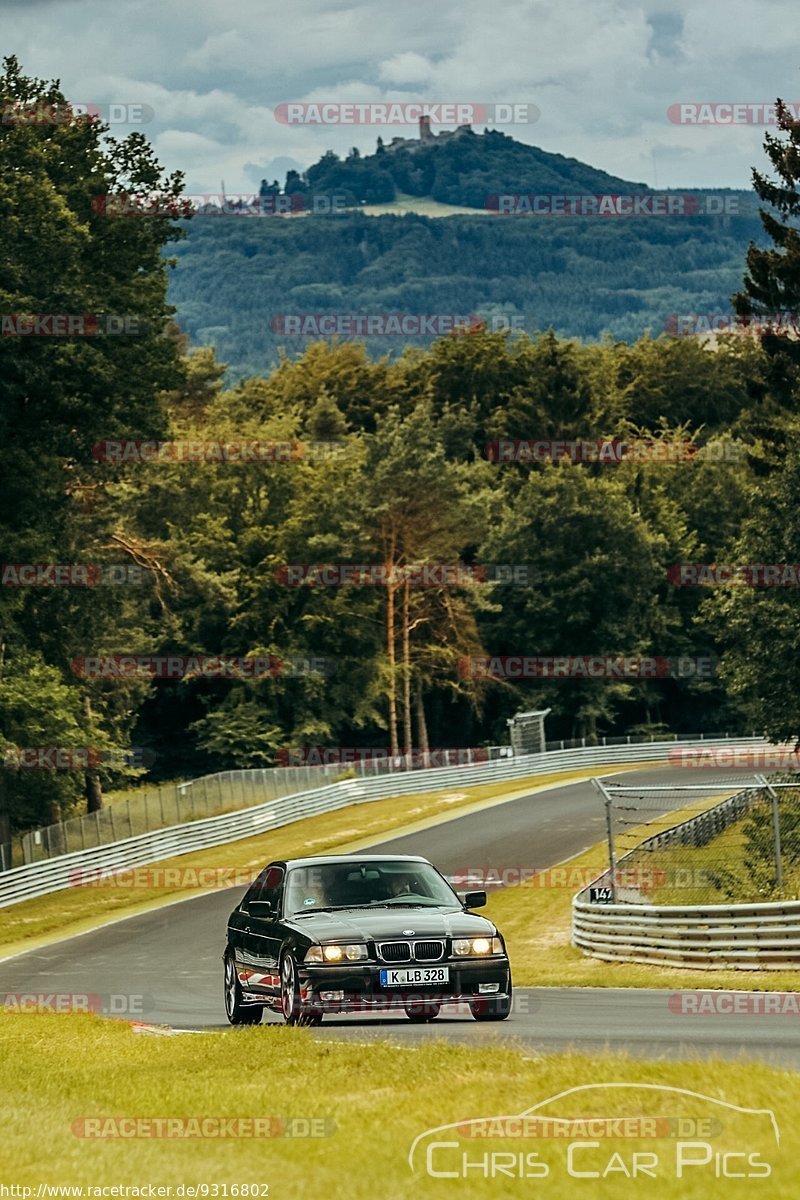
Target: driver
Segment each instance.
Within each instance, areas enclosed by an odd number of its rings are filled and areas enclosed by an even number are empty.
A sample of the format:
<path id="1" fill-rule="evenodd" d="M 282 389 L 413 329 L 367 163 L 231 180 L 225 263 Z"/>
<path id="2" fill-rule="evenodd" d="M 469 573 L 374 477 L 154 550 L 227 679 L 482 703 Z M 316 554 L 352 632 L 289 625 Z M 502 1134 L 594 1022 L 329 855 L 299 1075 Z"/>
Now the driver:
<path id="1" fill-rule="evenodd" d="M 389 897 L 393 898 L 398 896 L 413 894 L 410 877 L 402 874 L 398 874 L 390 877 L 388 883 L 388 889 Z"/>

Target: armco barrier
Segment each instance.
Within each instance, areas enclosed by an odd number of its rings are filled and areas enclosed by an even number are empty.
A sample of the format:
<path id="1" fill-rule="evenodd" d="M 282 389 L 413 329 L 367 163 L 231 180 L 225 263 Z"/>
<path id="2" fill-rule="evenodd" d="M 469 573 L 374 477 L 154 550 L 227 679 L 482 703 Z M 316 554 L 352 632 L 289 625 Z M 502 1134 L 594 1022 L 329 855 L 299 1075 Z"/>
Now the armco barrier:
<path id="1" fill-rule="evenodd" d="M 596 904 L 588 902 L 589 888 L 601 885 L 608 876 L 607 869 L 573 899 L 573 944 L 587 955 L 607 961 L 625 961 L 654 965 L 701 969 L 800 969 L 800 901 L 713 904 L 680 906 L 637 903 Z M 649 845 L 664 846 L 681 841 L 691 827 L 710 821 L 712 827 L 724 828 L 732 817 L 746 814 L 755 793 L 751 788 L 739 792 L 691 819 L 653 837 L 619 859 L 616 870 L 623 875 L 632 858 L 641 863 L 643 849 Z"/>
<path id="2" fill-rule="evenodd" d="M 241 810 L 149 832 L 108 844 L 74 852 L 0 873 L 0 908 L 73 886 L 80 871 L 112 871 L 141 866 L 168 858 L 247 838 L 313 815 L 334 811 L 350 804 L 368 802 L 398 795 L 531 777 L 561 771 L 634 762 L 663 761 L 673 746 L 701 744 L 699 739 L 585 748 L 519 756 L 462 767 L 450 767 L 350 780 L 270 800 Z M 767 744 L 756 738 L 736 738 L 737 745 L 760 748 Z M 729 740 L 701 741 L 704 747 L 725 746 Z"/>
<path id="3" fill-rule="evenodd" d="M 701 969 L 800 969 L 800 902 L 658 907 L 643 905 L 589 905 L 575 901 L 573 913 L 573 943 L 588 955 L 608 961 L 626 961 L 656 965 Z"/>
<path id="4" fill-rule="evenodd" d="M 145 785 L 109 799 L 102 809 L 64 819 L 46 826 L 29 830 L 19 836 L 16 846 L 0 846 L 0 870 L 41 861 L 75 851 L 82 851 L 187 822 L 244 809 L 265 801 L 322 787 L 349 778 L 364 778 L 417 770 L 485 762 L 510 755 L 512 748 L 496 746 L 437 751 L 435 761 L 424 762 L 424 755 L 373 758 L 366 756 L 352 763 L 332 762 L 224 771 L 187 781 Z"/>

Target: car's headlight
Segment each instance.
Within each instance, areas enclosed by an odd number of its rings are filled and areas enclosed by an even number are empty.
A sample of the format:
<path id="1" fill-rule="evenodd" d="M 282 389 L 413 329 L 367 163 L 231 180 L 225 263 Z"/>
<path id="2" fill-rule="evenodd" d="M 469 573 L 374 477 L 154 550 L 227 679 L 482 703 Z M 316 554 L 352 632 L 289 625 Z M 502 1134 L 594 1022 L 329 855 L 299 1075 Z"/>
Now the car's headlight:
<path id="1" fill-rule="evenodd" d="M 368 957 L 366 944 L 349 944 L 343 945 L 333 944 L 335 945 L 315 946 L 310 947 L 305 956 L 304 962 L 313 963 L 352 961 L 364 960 Z"/>
<path id="2" fill-rule="evenodd" d="M 498 937 L 488 938 L 486 936 L 473 939 L 454 939 L 452 945 L 453 955 L 457 957 L 481 957 L 493 954 L 503 954 L 502 940 Z"/>

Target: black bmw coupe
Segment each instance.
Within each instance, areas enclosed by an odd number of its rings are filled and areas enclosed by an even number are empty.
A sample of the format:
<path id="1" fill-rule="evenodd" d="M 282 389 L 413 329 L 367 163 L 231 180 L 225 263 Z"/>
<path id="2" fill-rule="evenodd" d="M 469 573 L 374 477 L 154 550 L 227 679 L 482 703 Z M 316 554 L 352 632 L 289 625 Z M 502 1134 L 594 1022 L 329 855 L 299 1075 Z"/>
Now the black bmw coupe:
<path id="1" fill-rule="evenodd" d="M 326 1013 L 404 1011 L 411 1021 L 422 1022 L 435 1019 L 443 1005 L 466 1005 L 476 1020 L 503 1020 L 511 1012 L 512 994 L 510 968 L 503 938 L 490 920 L 470 911 L 487 903 L 484 891 L 469 892 L 460 898 L 431 863 L 417 856 L 360 855 L 314 857 L 269 863 L 229 917 L 224 958 L 224 996 L 228 1020 L 232 1025 L 259 1023 L 265 1007 L 280 1013 L 288 1024 L 318 1024 Z"/>

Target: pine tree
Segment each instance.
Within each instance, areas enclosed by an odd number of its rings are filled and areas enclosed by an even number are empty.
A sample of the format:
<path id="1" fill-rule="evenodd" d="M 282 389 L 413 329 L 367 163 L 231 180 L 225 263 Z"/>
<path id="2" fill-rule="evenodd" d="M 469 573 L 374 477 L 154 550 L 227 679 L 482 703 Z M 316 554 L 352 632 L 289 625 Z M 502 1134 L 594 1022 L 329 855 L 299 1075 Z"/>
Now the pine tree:
<path id="1" fill-rule="evenodd" d="M 752 174 L 754 190 L 767 207 L 760 208 L 760 218 L 765 231 L 773 243 L 772 247 L 762 248 L 751 242 L 747 251 L 744 290 L 731 297 L 735 312 L 742 317 L 772 318 L 789 313 L 789 324 L 796 324 L 800 310 L 800 230 L 787 219 L 800 216 L 800 126 L 779 98 L 776 104 L 778 135 L 765 133 L 764 149 L 777 179 L 773 179 L 754 168 Z M 762 338 L 762 346 L 769 355 L 784 354 L 795 363 L 800 363 L 800 341 L 778 330 L 774 322 L 768 324 Z"/>

